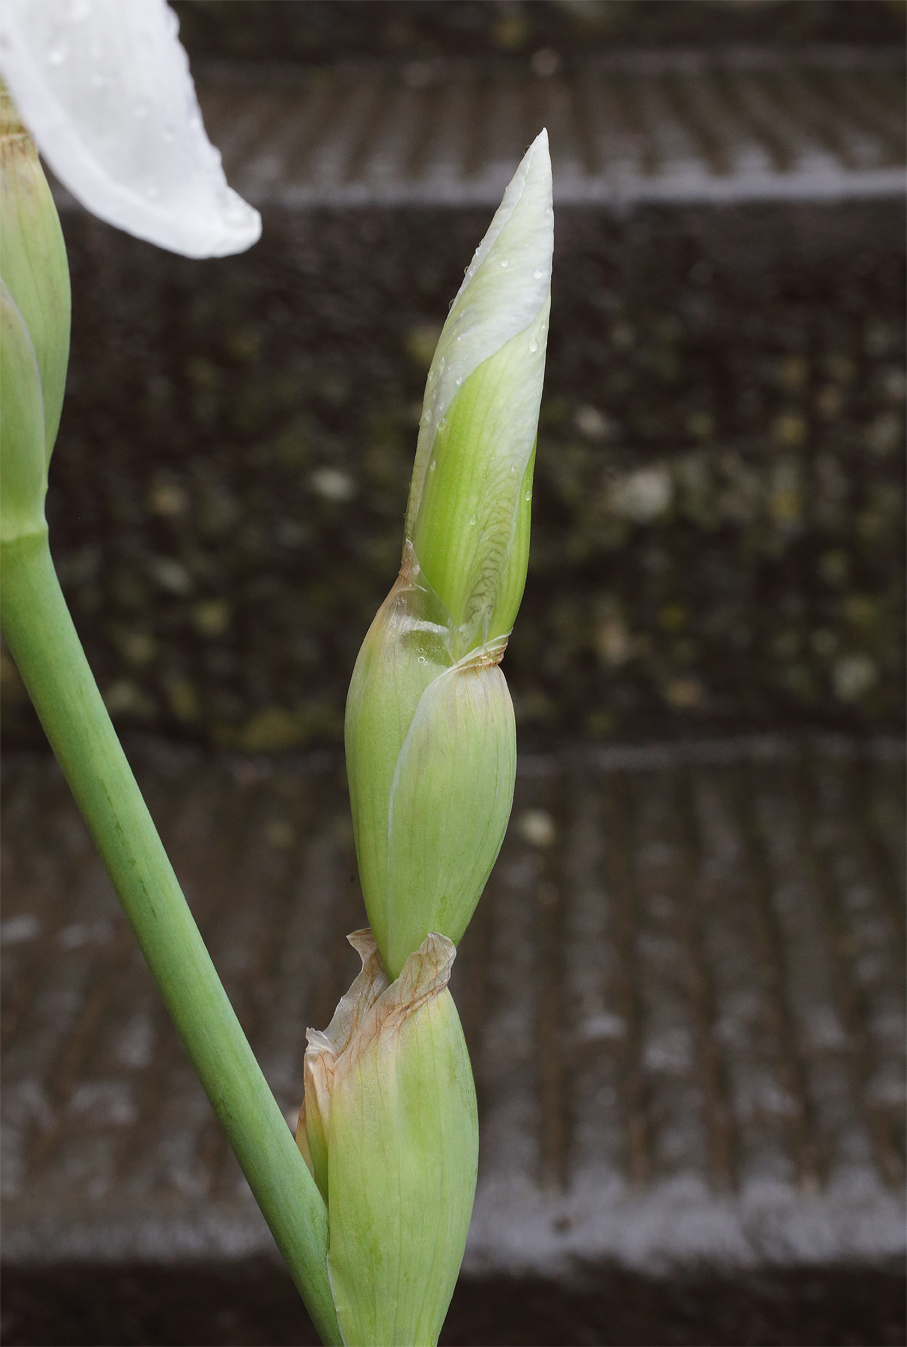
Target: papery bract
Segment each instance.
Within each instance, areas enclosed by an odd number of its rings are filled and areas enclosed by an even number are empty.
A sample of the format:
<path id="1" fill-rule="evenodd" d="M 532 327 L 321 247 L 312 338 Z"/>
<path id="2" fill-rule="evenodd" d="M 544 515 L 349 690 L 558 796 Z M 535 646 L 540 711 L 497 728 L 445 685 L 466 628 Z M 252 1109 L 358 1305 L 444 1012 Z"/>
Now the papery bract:
<path id="1" fill-rule="evenodd" d="M 437 1342 L 462 1260 L 473 1202 L 477 1172 L 478 1130 L 474 1085 L 463 1033 L 447 984 L 455 952 L 451 941 L 432 933 L 407 960 L 399 979 L 389 984 L 370 930 L 350 936 L 364 966 L 325 1032 L 308 1031 L 304 1104 L 297 1133 L 298 1143 L 327 1198 L 329 1235 L 328 1271 L 341 1330 L 346 1344 L 380 1344 L 384 1347 L 420 1347 Z"/>

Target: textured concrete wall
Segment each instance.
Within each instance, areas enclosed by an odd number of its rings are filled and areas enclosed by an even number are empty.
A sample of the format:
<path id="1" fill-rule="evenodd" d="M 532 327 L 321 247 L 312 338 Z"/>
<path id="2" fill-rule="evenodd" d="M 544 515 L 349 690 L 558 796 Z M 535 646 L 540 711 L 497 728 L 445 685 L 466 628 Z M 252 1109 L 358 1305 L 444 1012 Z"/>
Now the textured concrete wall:
<path id="1" fill-rule="evenodd" d="M 894 724 L 900 714 L 903 636 L 903 208 L 893 201 L 836 205 L 637 210 L 624 219 L 576 207 L 559 212 L 548 381 L 539 444 L 530 583 L 506 661 L 522 728 L 588 737 L 788 723 Z M 54 551 L 78 625 L 115 719 L 259 752 L 339 739 L 347 678 L 368 622 L 395 577 L 422 384 L 436 334 L 488 211 L 372 210 L 269 212 L 262 242 L 244 257 L 199 264 L 166 255 L 72 211 L 63 216 L 73 269 L 74 325 L 70 382 L 48 499 Z M 27 736 L 29 713 L 8 667 L 7 723 Z"/>
<path id="2" fill-rule="evenodd" d="M 334 62 L 339 59 L 378 56 L 425 60 L 448 55 L 518 62 L 546 50 L 567 56 L 614 44 L 639 47 L 755 43 L 793 45 L 808 42 L 839 43 L 900 43 L 903 29 L 897 0 L 836 0 L 831 4 L 806 4 L 799 0 L 685 0 L 682 5 L 665 0 L 510 0 L 498 3 L 481 0 L 308 0 L 303 4 L 288 4 L 283 0 L 173 0 L 181 25 L 181 37 L 192 59 L 209 57 L 258 61 Z"/>

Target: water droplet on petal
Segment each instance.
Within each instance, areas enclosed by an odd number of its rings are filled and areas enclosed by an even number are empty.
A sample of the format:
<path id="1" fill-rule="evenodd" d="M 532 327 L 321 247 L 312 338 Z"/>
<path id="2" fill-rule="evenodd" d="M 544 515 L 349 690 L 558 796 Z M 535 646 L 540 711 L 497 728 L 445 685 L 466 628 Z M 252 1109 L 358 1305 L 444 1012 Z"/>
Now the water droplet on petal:
<path id="1" fill-rule="evenodd" d="M 434 459 L 429 466 L 429 471 L 435 472 L 437 464 Z"/>
<path id="2" fill-rule="evenodd" d="M 535 338 L 531 338 L 529 345 L 529 350 L 533 353 L 537 351 L 539 347 L 539 341 Z"/>
<path id="3" fill-rule="evenodd" d="M 533 272 L 533 278 L 537 280 L 541 279 L 546 275 L 545 271 L 541 268 L 536 268 Z"/>
<path id="4" fill-rule="evenodd" d="M 527 502 L 531 501 L 532 495 L 531 489 L 525 492 L 525 499 Z"/>
<path id="5" fill-rule="evenodd" d="M 455 385 L 458 386 L 462 385 L 463 381 L 463 376 L 458 376 L 455 381 Z"/>
<path id="6" fill-rule="evenodd" d="M 472 514 L 469 520 L 469 526 L 475 526 L 477 522 L 477 514 Z"/>
<path id="7" fill-rule="evenodd" d="M 501 259 L 500 265 L 503 269 L 509 266 L 509 259 Z"/>
<path id="8" fill-rule="evenodd" d="M 428 663 L 427 657 L 423 656 L 418 656 L 418 662 L 423 665 Z"/>

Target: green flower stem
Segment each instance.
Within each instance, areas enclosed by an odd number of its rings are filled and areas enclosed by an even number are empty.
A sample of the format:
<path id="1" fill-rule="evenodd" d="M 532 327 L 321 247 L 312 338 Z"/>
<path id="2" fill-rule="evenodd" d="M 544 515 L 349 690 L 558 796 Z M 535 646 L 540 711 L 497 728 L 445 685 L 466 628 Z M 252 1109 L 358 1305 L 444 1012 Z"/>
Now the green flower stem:
<path id="1" fill-rule="evenodd" d="M 26 535 L 2 545 L 0 581 L 3 632 L 53 748 L 78 803 L 174 1023 L 324 1344 L 342 1343 L 327 1276 L 327 1217 L 325 1205 L 253 1054 L 215 970 L 113 728 L 77 636 L 51 560 L 46 532 Z"/>

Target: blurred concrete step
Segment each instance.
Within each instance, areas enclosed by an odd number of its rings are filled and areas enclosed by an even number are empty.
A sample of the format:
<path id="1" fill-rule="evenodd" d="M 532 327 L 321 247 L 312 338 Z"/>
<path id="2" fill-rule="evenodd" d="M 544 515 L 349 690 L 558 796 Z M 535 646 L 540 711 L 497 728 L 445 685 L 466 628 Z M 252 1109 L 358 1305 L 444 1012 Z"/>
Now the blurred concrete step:
<path id="1" fill-rule="evenodd" d="M 903 748 L 892 741 L 756 739 L 578 751 L 521 759 L 513 821 L 493 878 L 459 954 L 453 987 L 473 1054 L 483 1132 L 479 1188 L 464 1270 L 482 1277 L 529 1273 L 570 1280 L 608 1267 L 658 1277 L 697 1270 L 730 1277 L 762 1269 L 896 1269 L 904 1251 Z M 214 1262 L 270 1252 L 271 1240 L 191 1072 L 57 769 L 46 756 L 11 751 L 4 762 L 3 1057 L 4 1257 L 8 1264 Z M 363 923 L 342 766 L 333 755 L 255 761 L 207 756 L 152 740 L 134 744 L 131 757 L 218 968 L 288 1120 L 300 1106 L 305 1026 L 324 1026 L 356 969 L 343 935 Z"/>
<path id="2" fill-rule="evenodd" d="M 444 59 L 400 63 L 356 62 L 316 68 L 268 63 L 207 63 L 194 71 L 208 134 L 222 152 L 229 181 L 257 207 L 496 205 L 523 152 L 542 126 L 549 127 L 557 204 L 626 208 L 643 203 L 812 202 L 848 198 L 901 197 L 905 194 L 904 56 L 900 50 L 816 46 L 796 52 L 760 49 L 641 51 L 592 56 L 562 65 L 555 53 L 540 52 L 535 78 L 505 65 Z M 60 188 L 60 204 L 75 204 Z"/>
<path id="3" fill-rule="evenodd" d="M 902 195 L 905 191 L 904 74 L 901 53 L 816 49 L 796 58 L 760 51 L 637 53 L 587 59 L 560 70 L 556 58 L 533 80 L 505 68 L 489 70 L 466 63 L 416 62 L 392 70 L 356 65 L 276 78 L 227 68 L 200 75 L 200 94 L 210 135 L 223 152 L 230 181 L 253 202 L 295 207 L 378 204 L 496 204 L 524 149 L 544 124 L 551 135 L 557 203 L 625 207 L 644 202 L 729 202 Z"/>

